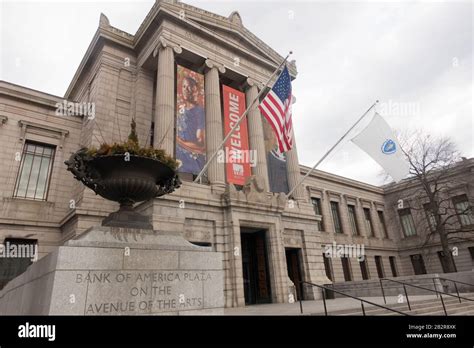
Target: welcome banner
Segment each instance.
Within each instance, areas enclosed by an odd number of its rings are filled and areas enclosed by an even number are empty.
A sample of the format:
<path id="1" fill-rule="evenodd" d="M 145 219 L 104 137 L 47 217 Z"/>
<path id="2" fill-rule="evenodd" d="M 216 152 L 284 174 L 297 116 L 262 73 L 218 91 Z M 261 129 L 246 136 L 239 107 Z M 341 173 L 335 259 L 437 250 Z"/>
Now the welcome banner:
<path id="1" fill-rule="evenodd" d="M 239 185 L 244 185 L 246 177 L 251 176 L 251 165 L 249 160 L 250 156 L 247 124 L 247 120 L 244 119 L 230 137 L 225 144 L 224 149 L 226 160 L 226 168 L 227 182 Z M 228 86 L 222 85 L 223 104 L 224 124 L 224 136 L 229 133 L 246 109 L 245 94 Z"/>

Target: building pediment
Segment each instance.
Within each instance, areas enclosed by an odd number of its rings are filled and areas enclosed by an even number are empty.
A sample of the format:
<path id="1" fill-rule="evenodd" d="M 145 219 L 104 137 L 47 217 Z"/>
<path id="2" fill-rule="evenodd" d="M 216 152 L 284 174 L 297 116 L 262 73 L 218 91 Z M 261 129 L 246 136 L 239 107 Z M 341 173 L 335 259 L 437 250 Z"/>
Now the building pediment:
<path id="1" fill-rule="evenodd" d="M 211 38 L 219 45 L 229 47 L 268 67 L 270 71 L 272 67 L 276 67 L 284 58 L 243 26 L 241 18 L 237 11 L 232 12 L 228 17 L 221 16 L 180 2 L 166 1 L 159 1 L 152 8 L 135 35 L 135 47 L 146 46 L 144 41 L 153 35 L 148 31 L 153 30 L 153 23 L 159 22 L 164 18 L 172 19 L 173 23 L 190 31 L 194 37 L 200 36 Z M 295 65 L 292 61 L 289 65 L 291 74 L 296 77 L 296 69 Z"/>
<path id="2" fill-rule="evenodd" d="M 153 53 L 160 41 L 160 36 L 172 43 L 175 38 L 179 41 L 179 35 L 171 29 L 162 27 L 163 21 L 172 26 L 177 30 L 182 29 L 187 37 L 181 37 L 181 41 L 186 40 L 194 42 L 191 46 L 201 48 L 199 53 L 190 46 L 190 51 L 200 54 L 205 59 L 211 56 L 215 56 L 215 52 L 207 53 L 201 44 L 200 39 L 207 43 L 214 42 L 213 47 L 219 47 L 235 54 L 237 58 L 242 57 L 252 62 L 252 67 L 247 66 L 248 73 L 241 69 L 235 69 L 237 73 L 246 76 L 252 75 L 255 79 L 261 81 L 282 62 L 283 57 L 243 26 L 241 16 L 235 10 L 227 17 L 212 13 L 184 3 L 173 0 L 160 0 L 155 3 L 134 35 L 125 32 L 113 26 L 105 15 L 101 14 L 99 27 L 68 88 L 65 97 L 71 95 L 86 65 L 97 58 L 104 42 L 111 42 L 122 47 L 130 52 L 134 50 L 140 67 L 153 57 Z M 297 73 L 295 62 L 291 60 L 288 65 L 291 76 L 296 77 Z M 231 67 L 234 61 L 230 60 L 221 61 Z"/>
<path id="3" fill-rule="evenodd" d="M 204 32 L 208 32 L 216 35 L 221 38 L 222 42 L 231 43 L 238 47 L 242 47 L 243 49 L 270 61 L 276 64 L 280 63 L 283 57 L 281 56 L 243 26 L 242 19 L 237 11 L 232 12 L 228 17 L 221 16 L 183 3 L 173 4 L 164 3 L 163 7 L 178 14 L 183 23 L 190 22 L 197 24 Z"/>

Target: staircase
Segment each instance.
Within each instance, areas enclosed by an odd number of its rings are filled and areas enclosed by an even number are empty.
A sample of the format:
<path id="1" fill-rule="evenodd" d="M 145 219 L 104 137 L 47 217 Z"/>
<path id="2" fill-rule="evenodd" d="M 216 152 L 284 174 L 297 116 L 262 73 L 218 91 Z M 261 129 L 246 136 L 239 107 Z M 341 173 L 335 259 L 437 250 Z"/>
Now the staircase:
<path id="1" fill-rule="evenodd" d="M 402 303 L 391 304 L 383 305 L 389 308 L 412 315 L 445 315 L 441 301 L 439 298 L 434 297 L 433 299 L 421 300 L 410 299 L 411 311 L 409 310 L 406 302 Z M 473 301 L 463 300 L 460 304 L 458 298 L 447 296 L 443 296 L 444 302 L 448 316 L 455 315 L 474 315 L 474 293 L 462 294 L 460 295 Z M 378 315 L 382 316 L 391 315 L 402 315 L 379 307 L 369 305 L 365 305 L 365 315 Z M 328 315 L 334 316 L 341 315 L 343 316 L 348 315 L 363 315 L 361 307 L 357 308 L 328 311 Z M 324 311 L 323 313 L 311 313 L 314 315 L 324 315 Z M 328 302 L 333 301 L 338 301 L 337 300 L 328 300 Z"/>

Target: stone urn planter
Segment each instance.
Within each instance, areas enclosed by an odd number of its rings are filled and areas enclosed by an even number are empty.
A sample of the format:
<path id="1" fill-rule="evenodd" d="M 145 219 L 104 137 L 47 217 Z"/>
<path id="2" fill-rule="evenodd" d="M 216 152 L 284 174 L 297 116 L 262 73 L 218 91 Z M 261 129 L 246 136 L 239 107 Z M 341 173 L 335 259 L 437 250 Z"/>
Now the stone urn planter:
<path id="1" fill-rule="evenodd" d="M 170 193 L 179 188 L 181 183 L 174 168 L 174 160 L 166 156 L 163 151 L 149 148 L 145 149 L 138 147 L 138 142 L 129 136 L 129 141 L 124 144 L 115 144 L 111 146 L 103 144 L 99 150 L 94 150 L 83 148 L 73 154 L 65 163 L 76 179 L 102 197 L 120 203 L 120 209 L 106 217 L 102 222 L 102 226 L 125 227 L 132 228 L 153 229 L 148 217 L 134 211 L 133 204 L 139 202 L 144 201 Z M 134 132 L 134 125 L 132 121 L 132 136 Z"/>

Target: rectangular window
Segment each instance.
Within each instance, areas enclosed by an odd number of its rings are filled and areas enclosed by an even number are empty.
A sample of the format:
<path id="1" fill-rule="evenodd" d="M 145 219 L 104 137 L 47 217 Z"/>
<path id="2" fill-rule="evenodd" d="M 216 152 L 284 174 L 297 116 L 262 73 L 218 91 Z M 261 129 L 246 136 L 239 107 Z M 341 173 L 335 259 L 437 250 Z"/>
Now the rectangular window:
<path id="1" fill-rule="evenodd" d="M 320 215 L 322 217 L 321 200 L 318 198 L 311 198 L 311 200 L 315 214 L 318 215 Z M 320 231 L 324 230 L 322 228 L 322 218 L 321 221 L 319 221 L 317 222 L 318 230 Z"/>
<path id="2" fill-rule="evenodd" d="M 337 233 L 343 233 L 342 228 L 340 216 L 339 211 L 339 203 L 337 202 L 331 202 L 330 204 L 331 206 L 331 210 L 336 234 Z"/>
<path id="3" fill-rule="evenodd" d="M 392 275 L 393 277 L 397 277 L 398 275 L 396 264 L 396 258 L 394 256 L 390 256 L 389 259 L 389 261 L 391 269 Z"/>
<path id="4" fill-rule="evenodd" d="M 341 259 L 343 270 L 344 277 L 345 281 L 351 281 L 352 279 L 351 271 L 350 266 L 350 262 L 348 258 L 348 257 L 345 256 L 341 258 Z"/>
<path id="5" fill-rule="evenodd" d="M 357 223 L 356 217 L 356 213 L 355 206 L 352 205 L 348 205 L 348 208 L 349 218 L 353 235 L 360 235 L 360 234 Z"/>
<path id="6" fill-rule="evenodd" d="M 324 263 L 325 271 L 327 278 L 331 280 L 332 281 L 334 281 L 332 265 L 331 259 L 328 257 L 327 257 L 325 253 L 323 253 L 323 257 Z"/>
<path id="7" fill-rule="evenodd" d="M 470 253 L 473 264 L 474 262 L 474 247 L 468 247 L 468 249 Z"/>
<path id="8" fill-rule="evenodd" d="M 414 221 L 411 212 L 409 208 L 407 208 L 399 210 L 399 215 L 404 234 L 407 237 L 416 235 L 416 231 Z"/>
<path id="9" fill-rule="evenodd" d="M 369 278 L 368 268 L 367 261 L 365 258 L 363 261 L 359 261 L 360 269 L 361 269 L 362 279 L 364 280 L 368 280 Z"/>
<path id="10" fill-rule="evenodd" d="M 14 197 L 38 200 L 46 200 L 47 196 L 52 167 L 56 147 L 28 141 L 26 141 L 24 147 L 14 192 Z"/>
<path id="11" fill-rule="evenodd" d="M 426 215 L 430 230 L 433 232 L 437 231 L 436 230 L 436 221 L 435 216 L 430 207 L 430 205 L 431 204 L 427 203 L 423 205 L 424 210 Z"/>
<path id="12" fill-rule="evenodd" d="M 384 238 L 388 238 L 388 233 L 385 221 L 385 219 L 383 211 L 377 211 L 378 216 L 383 235 Z"/>
<path id="13" fill-rule="evenodd" d="M 375 256 L 375 261 L 377 272 L 379 278 L 384 278 L 384 271 L 383 267 L 382 258 L 381 256 Z"/>
<path id="14" fill-rule="evenodd" d="M 416 254 L 414 255 L 410 255 L 411 260 L 415 275 L 425 274 L 427 273 L 426 270 L 423 258 L 421 254 Z"/>
<path id="15" fill-rule="evenodd" d="M 367 231 L 369 236 L 373 237 L 374 236 L 374 232 L 371 218 L 370 213 L 370 209 L 368 208 L 363 208 L 364 213 L 364 217 Z"/>
<path id="16" fill-rule="evenodd" d="M 472 213 L 472 209 L 470 206 L 469 201 L 466 195 L 462 195 L 453 198 L 453 202 L 461 226 L 467 226 L 474 225 L 474 218 Z"/>

